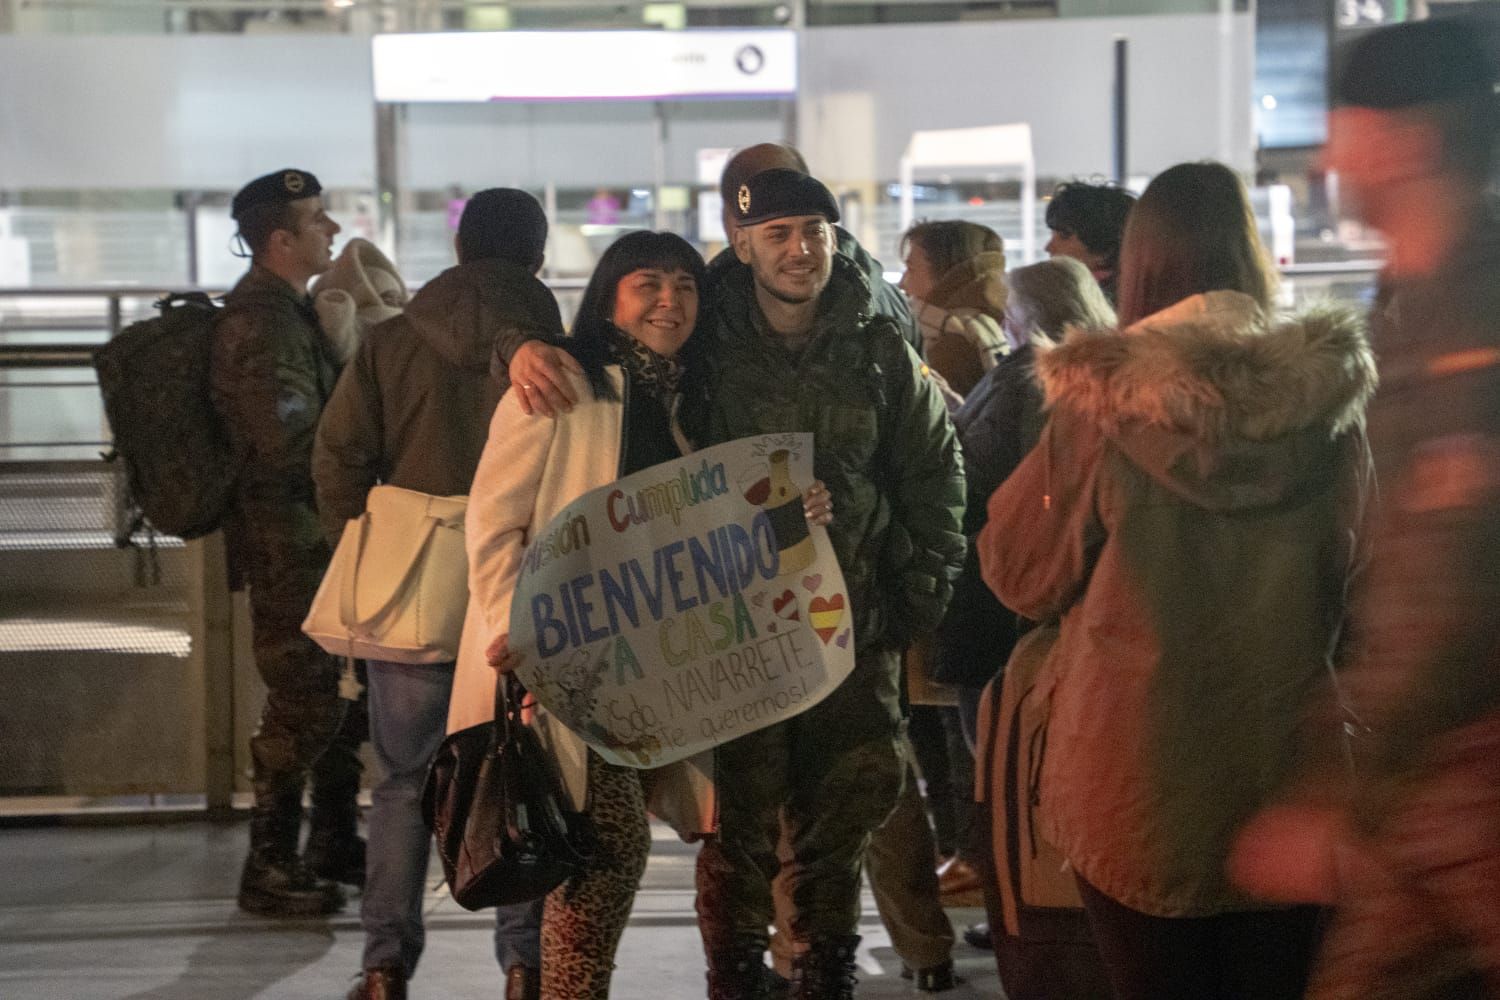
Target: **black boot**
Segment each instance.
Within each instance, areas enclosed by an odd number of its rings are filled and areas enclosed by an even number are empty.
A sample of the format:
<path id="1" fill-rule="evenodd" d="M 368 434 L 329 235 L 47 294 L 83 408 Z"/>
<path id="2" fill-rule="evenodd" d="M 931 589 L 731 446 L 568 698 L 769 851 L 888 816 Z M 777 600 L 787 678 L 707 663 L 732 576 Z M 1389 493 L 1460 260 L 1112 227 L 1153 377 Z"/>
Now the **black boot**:
<path id="1" fill-rule="evenodd" d="M 359 743 L 367 737 L 368 723 L 360 701 L 349 706 L 340 729 L 331 744 L 313 765 L 311 775 L 311 811 L 308 836 L 303 855 L 304 863 L 316 875 L 334 882 L 363 887 L 365 882 L 366 843 L 357 833 L 359 811 L 357 802 L 362 768 L 358 755 Z"/>
<path id="2" fill-rule="evenodd" d="M 764 959 L 764 945 L 749 944 L 737 948 L 711 953 L 708 957 L 708 1000 L 768 1000 L 769 978 Z"/>
<path id="3" fill-rule="evenodd" d="M 856 981 L 856 949 L 861 939 L 857 934 L 843 937 L 813 941 L 807 951 L 795 958 L 793 974 L 793 997 L 797 1000 L 853 1000 Z"/>
<path id="4" fill-rule="evenodd" d="M 260 915 L 278 917 L 321 916 L 337 912 L 344 904 L 343 894 L 334 884 L 317 879 L 302 863 L 296 851 L 301 815 L 300 794 L 287 790 L 276 792 L 257 786 L 250 827 L 251 847 L 242 872 L 238 903 L 242 910 Z"/>
<path id="5" fill-rule="evenodd" d="M 366 855 L 366 841 L 355 833 L 355 822 L 352 816 L 319 823 L 319 812 L 315 809 L 303 856 L 304 863 L 311 872 L 321 878 L 363 888 L 365 881 Z"/>

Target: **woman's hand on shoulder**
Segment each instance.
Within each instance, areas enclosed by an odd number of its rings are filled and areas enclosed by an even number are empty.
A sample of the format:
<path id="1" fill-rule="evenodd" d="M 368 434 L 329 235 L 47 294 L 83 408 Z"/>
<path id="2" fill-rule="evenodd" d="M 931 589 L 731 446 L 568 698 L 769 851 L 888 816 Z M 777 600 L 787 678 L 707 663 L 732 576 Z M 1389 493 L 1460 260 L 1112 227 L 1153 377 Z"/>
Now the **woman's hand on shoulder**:
<path id="1" fill-rule="evenodd" d="M 529 415 L 538 414 L 552 418 L 569 411 L 578 401 L 572 388 L 568 384 L 568 372 L 583 374 L 582 366 L 570 353 L 557 346 L 532 339 L 517 349 L 509 364 L 508 375 L 522 410 Z"/>
<path id="2" fill-rule="evenodd" d="M 817 526 L 826 526 L 833 521 L 833 503 L 831 495 L 826 486 L 821 480 L 815 480 L 803 494 L 804 512 L 808 523 Z"/>

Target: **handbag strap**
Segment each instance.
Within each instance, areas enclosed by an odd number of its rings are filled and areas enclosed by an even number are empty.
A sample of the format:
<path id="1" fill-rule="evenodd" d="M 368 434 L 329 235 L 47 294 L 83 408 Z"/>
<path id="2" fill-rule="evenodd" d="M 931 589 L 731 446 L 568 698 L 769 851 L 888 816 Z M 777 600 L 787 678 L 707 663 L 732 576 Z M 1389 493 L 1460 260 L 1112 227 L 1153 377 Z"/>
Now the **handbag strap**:
<path id="1" fill-rule="evenodd" d="M 521 724 L 517 717 L 524 699 L 519 690 L 513 690 L 513 686 L 518 689 L 520 684 L 511 674 L 497 676 L 495 688 L 494 709 L 494 731 L 493 738 L 495 747 L 508 744 L 511 740 L 512 734 L 511 726 Z"/>
<path id="2" fill-rule="evenodd" d="M 424 516 L 421 529 L 417 532 L 409 556 L 405 559 L 403 573 L 392 585 L 389 593 L 379 602 L 376 611 L 360 618 L 357 609 L 357 588 L 370 525 L 370 515 L 367 511 L 360 516 L 354 564 L 345 576 L 341 594 L 340 615 L 342 624 L 352 631 L 364 630 L 391 610 L 399 600 L 408 581 L 418 569 L 420 557 L 442 520 L 429 514 Z"/>

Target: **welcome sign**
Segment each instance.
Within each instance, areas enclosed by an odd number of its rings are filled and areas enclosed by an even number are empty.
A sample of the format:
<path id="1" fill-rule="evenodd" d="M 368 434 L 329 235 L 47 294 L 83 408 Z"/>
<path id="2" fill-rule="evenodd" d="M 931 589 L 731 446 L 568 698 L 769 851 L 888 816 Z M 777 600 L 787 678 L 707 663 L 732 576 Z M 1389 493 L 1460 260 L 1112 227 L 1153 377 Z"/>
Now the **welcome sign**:
<path id="1" fill-rule="evenodd" d="M 518 675 L 537 700 L 611 763 L 642 768 L 668 764 L 805 711 L 830 693 L 853 670 L 855 649 L 847 591 L 825 529 L 806 524 L 801 495 L 812 482 L 812 435 L 788 434 L 740 439 L 637 473 L 578 498 L 532 539 L 524 558 L 511 610 L 510 648 L 521 655 Z"/>

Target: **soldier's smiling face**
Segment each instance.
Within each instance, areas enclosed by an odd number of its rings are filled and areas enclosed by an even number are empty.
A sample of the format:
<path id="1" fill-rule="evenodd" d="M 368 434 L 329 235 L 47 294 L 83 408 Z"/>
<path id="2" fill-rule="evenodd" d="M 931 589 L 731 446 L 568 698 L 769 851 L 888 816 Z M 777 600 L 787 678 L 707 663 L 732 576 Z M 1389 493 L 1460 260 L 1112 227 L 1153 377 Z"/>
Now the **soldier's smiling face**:
<path id="1" fill-rule="evenodd" d="M 830 278 L 835 247 L 833 227 L 823 215 L 779 217 L 756 225 L 739 227 L 734 234 L 734 249 L 738 259 L 750 266 L 757 286 L 772 296 L 790 304 L 802 304 L 816 299 L 826 287 Z"/>

